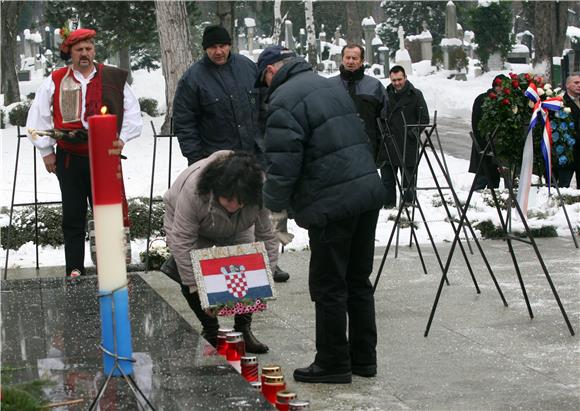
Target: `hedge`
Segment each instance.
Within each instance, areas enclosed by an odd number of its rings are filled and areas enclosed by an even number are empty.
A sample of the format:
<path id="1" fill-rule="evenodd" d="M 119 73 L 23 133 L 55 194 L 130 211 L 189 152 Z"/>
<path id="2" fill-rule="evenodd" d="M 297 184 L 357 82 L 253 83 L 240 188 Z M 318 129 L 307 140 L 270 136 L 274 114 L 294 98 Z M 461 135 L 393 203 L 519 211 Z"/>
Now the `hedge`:
<path id="1" fill-rule="evenodd" d="M 34 206 L 15 208 L 11 226 L 0 227 L 0 237 L 2 241 L 2 248 L 8 248 L 16 250 L 26 243 L 35 240 L 34 213 Z M 43 205 L 38 207 L 39 245 L 56 247 L 63 245 L 63 238 L 61 226 L 61 219 L 62 209 L 60 205 Z M 131 239 L 146 238 L 148 223 L 148 209 L 149 199 L 144 197 L 129 199 L 129 217 L 131 221 Z M 161 197 L 155 197 L 152 209 L 152 220 L 151 237 L 164 236 L 163 227 L 164 206 Z M 4 208 L 0 214 L 8 214 L 8 210 Z M 93 218 L 90 210 L 88 219 Z"/>

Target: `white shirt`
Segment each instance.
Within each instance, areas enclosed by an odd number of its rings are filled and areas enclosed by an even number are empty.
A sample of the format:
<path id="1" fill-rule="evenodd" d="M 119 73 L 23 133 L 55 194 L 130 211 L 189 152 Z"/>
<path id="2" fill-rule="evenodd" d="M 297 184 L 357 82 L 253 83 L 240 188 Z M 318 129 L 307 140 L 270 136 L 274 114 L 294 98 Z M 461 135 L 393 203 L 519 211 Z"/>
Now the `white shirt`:
<path id="1" fill-rule="evenodd" d="M 42 83 L 36 93 L 35 98 L 29 110 L 26 124 L 26 128 L 33 128 L 39 130 L 48 130 L 53 129 L 52 101 L 55 90 L 55 83 L 50 75 Z M 118 137 L 125 143 L 137 137 L 141 134 L 143 124 L 139 102 L 129 85 L 125 82 L 123 106 L 124 109 L 122 127 Z M 96 72 L 96 68 L 92 68 L 94 69 L 86 79 L 80 72 L 73 70 L 73 74 L 76 80 L 80 83 L 81 87 L 82 102 L 81 121 L 84 127 L 88 130 L 88 123 L 85 119 L 85 111 L 86 103 L 85 99 L 87 87 Z M 28 135 L 29 140 L 35 145 L 42 157 L 52 154 L 54 151 L 53 147 L 56 141 L 48 136 L 38 136 L 35 140 Z"/>

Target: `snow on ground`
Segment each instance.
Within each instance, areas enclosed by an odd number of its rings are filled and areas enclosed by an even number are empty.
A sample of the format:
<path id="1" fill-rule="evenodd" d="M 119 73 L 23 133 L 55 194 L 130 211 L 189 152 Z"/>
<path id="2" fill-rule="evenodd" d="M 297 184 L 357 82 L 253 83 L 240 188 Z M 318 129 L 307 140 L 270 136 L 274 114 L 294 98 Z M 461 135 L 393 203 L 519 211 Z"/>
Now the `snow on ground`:
<path id="1" fill-rule="evenodd" d="M 472 102 L 478 94 L 488 89 L 493 79 L 500 72 L 490 72 L 476 78 L 468 77 L 468 81 L 447 80 L 447 73 L 439 72 L 428 76 L 409 76 L 410 81 L 423 92 L 431 112 L 437 109 L 438 115 L 470 119 Z M 151 166 L 153 154 L 153 134 L 151 121 L 159 131 L 164 117 L 151 118 L 144 114 L 144 129 L 141 137 L 127 144 L 123 152 L 128 158 L 122 165 L 128 197 L 149 196 L 151 184 Z M 528 221 L 532 227 L 552 225 L 557 227 L 560 236 L 570 236 L 562 209 L 557 207 L 555 197 L 548 197 L 546 188 L 534 189 L 531 196 L 530 205 L 531 214 L 541 215 L 541 218 L 532 218 Z M 12 193 L 17 137 L 16 127 L 10 126 L 4 130 L 0 141 L 2 153 L 0 196 L 0 207 L 9 207 Z M 169 179 L 173 180 L 187 165 L 186 160 L 181 156 L 177 142 L 173 142 L 171 177 L 168 173 L 169 139 L 159 139 L 153 195 L 162 195 L 168 186 Z M 435 241 L 452 241 L 453 233 L 440 202 L 436 190 L 418 190 L 418 196 Z M 33 156 L 30 143 L 24 138 L 21 143 L 15 198 L 15 203 L 34 202 Z M 138 97 L 148 97 L 158 100 L 161 111 L 165 109 L 164 80 L 160 70 L 150 72 L 140 70 L 134 73 L 134 89 Z M 468 161 L 445 156 L 453 185 L 461 201 L 466 199 L 473 177 L 468 171 Z M 41 159 L 37 157 L 38 181 L 38 202 L 60 200 L 60 193 L 56 177 L 44 170 Z M 481 193 L 475 193 L 468 216 L 473 223 L 490 219 L 497 223 L 496 211 L 486 204 Z M 376 236 L 376 245 L 386 245 L 392 230 L 396 210 L 381 210 Z M 35 265 L 35 247 L 31 242 L 16 251 L 11 251 L 9 259 L 10 267 L 25 267 Z M 41 247 L 39 259 L 42 266 L 63 265 L 64 255 L 63 248 Z M 286 250 L 303 250 L 308 244 L 307 232 L 289 221 L 289 230 L 296 236 Z M 22 96 L 34 92 L 42 80 L 42 73 L 35 71 L 30 82 L 20 82 Z M 424 160 L 419 169 L 418 187 L 433 187 L 434 183 Z M 580 224 L 580 203 L 566 207 L 574 228 Z M 145 249 L 145 240 L 137 240 L 132 243 L 133 262 L 139 262 L 139 252 Z M 416 234 L 420 243 L 429 242 L 424 226 L 420 224 Z M 405 243 L 409 237 L 409 228 L 403 228 L 400 234 L 401 242 Z M 8 224 L 8 216 L 1 215 L 0 224 Z M 563 189 L 562 193 L 580 193 L 576 190 Z M 87 251 L 86 266 L 92 265 Z M 514 229 L 518 230 L 521 224 L 514 222 Z M 453 216 L 457 216 L 457 210 L 452 209 Z M 517 72 L 527 69 L 518 67 Z M 389 82 L 383 79 L 385 86 Z M 439 180 L 443 181 L 439 171 Z"/>

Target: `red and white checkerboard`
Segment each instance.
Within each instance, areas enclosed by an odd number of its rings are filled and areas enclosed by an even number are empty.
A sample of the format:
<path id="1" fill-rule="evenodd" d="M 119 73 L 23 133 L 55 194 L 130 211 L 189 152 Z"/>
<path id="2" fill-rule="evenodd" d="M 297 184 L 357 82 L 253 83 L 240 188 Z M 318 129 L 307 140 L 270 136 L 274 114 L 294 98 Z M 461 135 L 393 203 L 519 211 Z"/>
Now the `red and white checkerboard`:
<path id="1" fill-rule="evenodd" d="M 248 288 L 247 281 L 244 270 L 240 272 L 236 272 L 230 273 L 224 275 L 228 292 L 237 298 L 242 298 L 246 295 Z"/>

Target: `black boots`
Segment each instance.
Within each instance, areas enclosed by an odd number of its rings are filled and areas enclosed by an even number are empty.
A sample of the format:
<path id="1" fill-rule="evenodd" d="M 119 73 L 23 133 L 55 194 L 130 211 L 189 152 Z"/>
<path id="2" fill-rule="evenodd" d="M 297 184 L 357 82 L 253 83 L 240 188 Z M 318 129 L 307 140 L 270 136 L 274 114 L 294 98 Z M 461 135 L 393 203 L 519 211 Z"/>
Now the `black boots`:
<path id="1" fill-rule="evenodd" d="M 182 286 L 182 293 L 186 299 L 190 307 L 202 324 L 202 335 L 212 346 L 216 347 L 219 327 L 218 319 L 206 313 L 202 308 L 198 293 L 190 293 L 188 287 Z M 252 315 L 250 314 L 236 315 L 234 319 L 235 324 L 234 327 L 235 331 L 241 332 L 244 338 L 246 351 L 249 353 L 265 353 L 269 350 L 268 346 L 260 342 L 253 334 L 251 329 Z"/>
<path id="2" fill-rule="evenodd" d="M 206 313 L 202 308 L 198 292 L 190 293 L 188 287 L 182 286 L 182 293 L 186 299 L 190 307 L 194 312 L 201 323 L 203 328 L 201 334 L 212 346 L 217 347 L 217 340 L 219 325 L 218 319 Z"/>
<path id="3" fill-rule="evenodd" d="M 282 282 L 286 282 L 289 278 L 289 273 L 283 270 L 278 266 L 277 265 L 274 271 L 273 276 L 274 281 L 279 283 Z"/>
<path id="4" fill-rule="evenodd" d="M 234 321 L 235 321 L 234 330 L 242 333 L 244 339 L 246 352 L 260 354 L 268 352 L 269 348 L 268 346 L 262 343 L 256 338 L 252 332 L 251 328 L 252 316 L 251 314 L 245 314 L 241 315 L 236 315 Z"/>

